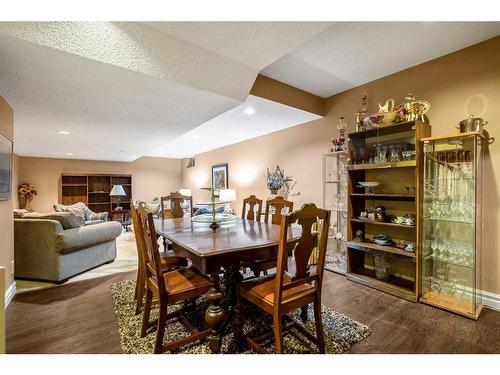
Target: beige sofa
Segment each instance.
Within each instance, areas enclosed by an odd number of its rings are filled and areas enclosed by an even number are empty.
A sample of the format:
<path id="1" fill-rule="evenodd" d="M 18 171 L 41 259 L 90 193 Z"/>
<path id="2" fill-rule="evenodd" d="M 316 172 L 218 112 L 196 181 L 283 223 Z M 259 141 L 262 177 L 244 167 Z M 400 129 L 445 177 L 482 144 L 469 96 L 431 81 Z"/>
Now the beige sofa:
<path id="1" fill-rule="evenodd" d="M 81 226 L 72 213 L 61 212 L 46 214 L 30 214 L 14 219 L 15 247 L 15 277 L 20 278 L 50 281 L 60 283 L 75 275 L 105 263 L 111 263 L 116 257 L 116 238 L 122 233 L 122 225 L 117 222 L 106 222 L 90 225 Z"/>

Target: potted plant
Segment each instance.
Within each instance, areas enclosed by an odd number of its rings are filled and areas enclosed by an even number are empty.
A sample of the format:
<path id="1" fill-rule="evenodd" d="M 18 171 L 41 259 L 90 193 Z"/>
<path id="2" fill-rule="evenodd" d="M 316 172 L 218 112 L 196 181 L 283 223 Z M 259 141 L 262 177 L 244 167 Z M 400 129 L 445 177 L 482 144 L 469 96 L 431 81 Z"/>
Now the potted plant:
<path id="1" fill-rule="evenodd" d="M 267 187 L 273 195 L 277 195 L 279 191 L 288 195 L 295 185 L 295 183 L 292 184 L 293 180 L 292 176 L 286 176 L 284 170 L 277 165 L 275 171 L 271 172 L 267 167 L 266 182 Z"/>
<path id="2" fill-rule="evenodd" d="M 32 211 L 31 204 L 32 199 L 33 201 L 33 197 L 37 195 L 34 185 L 26 183 L 22 183 L 18 188 L 18 191 L 20 207 L 29 211 Z"/>

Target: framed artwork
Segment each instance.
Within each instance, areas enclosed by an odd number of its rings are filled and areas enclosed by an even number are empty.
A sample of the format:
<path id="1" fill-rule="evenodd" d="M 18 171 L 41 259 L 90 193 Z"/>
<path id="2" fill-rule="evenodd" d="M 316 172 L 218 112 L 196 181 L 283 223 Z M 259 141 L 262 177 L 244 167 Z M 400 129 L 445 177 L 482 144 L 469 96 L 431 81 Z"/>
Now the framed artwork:
<path id="1" fill-rule="evenodd" d="M 11 199 L 12 169 L 12 156 L 13 144 L 11 140 L 0 133 L 0 201 L 9 200 Z"/>
<path id="2" fill-rule="evenodd" d="M 212 187 L 216 190 L 216 194 L 218 194 L 220 189 L 227 189 L 228 187 L 228 165 L 226 162 L 225 164 L 221 164 L 212 166 Z"/>

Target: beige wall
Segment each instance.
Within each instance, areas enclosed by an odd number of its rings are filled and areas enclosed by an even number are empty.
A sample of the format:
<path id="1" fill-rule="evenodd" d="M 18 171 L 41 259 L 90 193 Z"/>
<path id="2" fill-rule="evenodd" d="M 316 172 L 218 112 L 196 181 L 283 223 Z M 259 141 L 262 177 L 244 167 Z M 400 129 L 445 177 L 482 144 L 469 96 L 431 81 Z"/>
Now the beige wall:
<path id="1" fill-rule="evenodd" d="M 13 199 L 6 201 L 0 201 L 0 266 L 5 268 L 5 290 L 13 283 L 13 276 L 11 273 L 11 263 L 14 257 L 13 226 L 13 218 L 12 211 L 14 203 Z M 0 133 L 13 140 L 14 124 L 14 112 L 7 102 L 0 95 Z M 0 298 L 4 299 L 4 290 L 2 289 Z"/>
<path id="2" fill-rule="evenodd" d="M 92 161 L 84 160 L 59 159 L 27 157 L 18 157 L 18 183 L 30 183 L 35 185 L 38 194 L 32 201 L 33 210 L 42 212 L 53 210 L 52 205 L 59 201 L 59 186 L 61 173 L 97 173 L 132 174 L 133 185 L 132 190 L 134 200 L 150 200 L 156 196 L 160 196 L 179 189 L 181 184 L 180 160 L 163 158 L 143 157 L 129 163 L 121 162 Z"/>
<path id="3" fill-rule="evenodd" d="M 483 265 L 483 289 L 493 293 L 500 293 L 500 253 L 498 247 L 500 240 L 500 211 L 499 207 L 500 181 L 500 171 L 492 166 L 500 164 L 500 135 L 496 133 L 500 122 L 500 36 L 468 48 L 338 94 L 326 100 L 326 117 L 322 119 L 196 156 L 196 167 L 188 169 L 182 168 L 182 185 L 193 189 L 195 202 L 207 196 L 197 188 L 210 185 L 211 165 L 229 162 L 229 186 L 237 190 L 238 201 L 234 206 L 239 211 L 242 199 L 250 194 L 266 197 L 270 194 L 265 186 L 264 175 L 267 167 L 273 168 L 277 163 L 298 180 L 295 192 L 300 192 L 299 196 L 292 198 L 298 207 L 305 202 L 315 202 L 321 205 L 321 180 L 322 154 L 328 150 L 332 136 L 336 136 L 336 124 L 338 116 L 344 116 L 350 125 L 348 131 L 353 131 L 355 112 L 359 109 L 362 93 L 367 92 L 369 96 L 369 110 L 375 113 L 377 101 L 383 102 L 392 96 L 398 103 L 410 92 L 429 101 L 432 109 L 428 112 L 434 135 L 452 133 L 458 122 L 466 117 L 464 107 L 467 100 L 475 95 L 481 96 L 487 103 L 482 117 L 489 121 L 488 128 L 492 136 L 498 139 L 491 147 L 486 157 L 484 183 L 486 187 L 484 198 L 485 205 Z M 479 101 L 473 98 L 470 103 L 470 111 L 476 115 L 481 111 Z"/>

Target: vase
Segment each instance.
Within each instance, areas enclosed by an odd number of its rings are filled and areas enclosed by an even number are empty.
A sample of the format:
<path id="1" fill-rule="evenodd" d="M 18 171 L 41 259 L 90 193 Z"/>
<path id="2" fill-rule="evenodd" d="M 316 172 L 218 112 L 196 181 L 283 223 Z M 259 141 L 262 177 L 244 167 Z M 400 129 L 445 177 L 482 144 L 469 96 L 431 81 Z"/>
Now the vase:
<path id="1" fill-rule="evenodd" d="M 390 273 L 390 263 L 386 256 L 383 254 L 378 254 L 378 253 L 373 255 L 374 261 L 374 265 L 375 275 L 377 279 L 385 281 L 389 279 Z"/>
<path id="2" fill-rule="evenodd" d="M 278 190 L 276 189 L 269 189 L 272 195 L 277 195 L 278 194 Z"/>
<path id="3" fill-rule="evenodd" d="M 31 206 L 31 200 L 33 199 L 25 196 L 23 197 L 19 197 L 25 200 L 24 201 L 24 202 L 20 199 L 20 206 L 22 206 L 21 208 L 26 210 L 30 212 L 34 211 L 33 210 Z"/>

